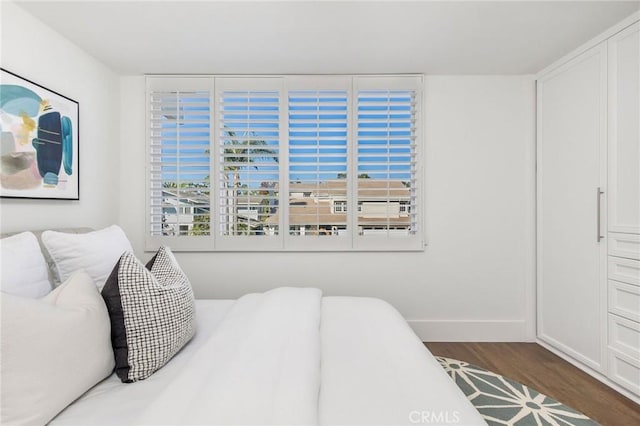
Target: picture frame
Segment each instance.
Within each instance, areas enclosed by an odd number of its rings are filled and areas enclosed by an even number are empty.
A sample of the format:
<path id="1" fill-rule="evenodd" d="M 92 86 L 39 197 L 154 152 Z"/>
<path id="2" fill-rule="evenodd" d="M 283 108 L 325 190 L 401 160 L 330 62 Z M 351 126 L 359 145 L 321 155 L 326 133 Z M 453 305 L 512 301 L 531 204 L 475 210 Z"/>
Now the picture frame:
<path id="1" fill-rule="evenodd" d="M 61 200 L 79 200 L 80 191 L 79 146 L 79 102 L 0 67 L 0 198 L 15 198 Z"/>

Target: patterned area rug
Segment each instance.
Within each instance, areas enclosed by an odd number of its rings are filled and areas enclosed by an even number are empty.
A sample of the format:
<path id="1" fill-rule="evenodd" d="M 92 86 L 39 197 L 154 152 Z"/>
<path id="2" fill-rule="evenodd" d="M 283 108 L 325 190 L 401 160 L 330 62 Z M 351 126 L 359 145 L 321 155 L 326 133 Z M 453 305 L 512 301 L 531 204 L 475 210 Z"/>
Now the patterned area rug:
<path id="1" fill-rule="evenodd" d="M 459 360 L 441 357 L 435 357 L 481 414 L 489 425 L 530 426 L 536 426 L 599 425 L 581 413 L 561 403 L 519 383 L 487 370 Z"/>

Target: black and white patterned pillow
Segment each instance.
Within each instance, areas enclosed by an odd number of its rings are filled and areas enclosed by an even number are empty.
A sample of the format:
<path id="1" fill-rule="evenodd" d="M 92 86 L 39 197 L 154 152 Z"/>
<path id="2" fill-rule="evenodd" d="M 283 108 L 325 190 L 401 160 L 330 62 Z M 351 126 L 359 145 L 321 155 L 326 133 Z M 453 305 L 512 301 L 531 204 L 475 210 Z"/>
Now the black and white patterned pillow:
<path id="1" fill-rule="evenodd" d="M 116 365 L 115 372 L 123 382 L 133 382 L 147 378 L 164 365 L 192 338 L 195 332 L 195 302 L 190 282 L 179 266 L 170 249 L 162 246 L 145 267 L 131 252 L 125 252 L 120 258 L 102 290 L 102 294 L 107 306 L 111 321 L 111 333 Z"/>

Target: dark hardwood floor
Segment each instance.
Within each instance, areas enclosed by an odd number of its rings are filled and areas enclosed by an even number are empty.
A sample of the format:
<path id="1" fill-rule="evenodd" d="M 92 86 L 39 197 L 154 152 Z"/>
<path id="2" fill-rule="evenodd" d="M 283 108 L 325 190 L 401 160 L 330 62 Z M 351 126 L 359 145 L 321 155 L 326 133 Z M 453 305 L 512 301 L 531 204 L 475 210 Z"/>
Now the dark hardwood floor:
<path id="1" fill-rule="evenodd" d="M 468 362 L 502 375 L 526 385 L 579 411 L 605 426 L 633 426 L 640 425 L 640 406 L 590 376 L 539 345 L 532 343 L 432 343 L 424 343 L 434 355 L 452 358 Z"/>

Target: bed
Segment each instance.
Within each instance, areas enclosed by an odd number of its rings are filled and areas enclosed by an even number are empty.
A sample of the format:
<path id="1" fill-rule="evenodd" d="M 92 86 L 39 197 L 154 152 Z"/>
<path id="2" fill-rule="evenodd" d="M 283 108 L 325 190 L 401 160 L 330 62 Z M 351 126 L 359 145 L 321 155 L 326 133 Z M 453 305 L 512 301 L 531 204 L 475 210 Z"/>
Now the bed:
<path id="1" fill-rule="evenodd" d="M 485 425 L 484 420 L 392 306 L 380 299 L 357 297 L 324 297 L 317 288 L 279 288 L 264 293 L 246 295 L 236 300 L 195 300 L 197 331 L 194 337 L 165 365 L 147 379 L 125 384 L 114 374 L 92 387 L 53 418 L 50 425 L 168 425 L 181 424 L 268 425 L 293 424 L 346 425 L 455 424 L 464 425 Z"/>

